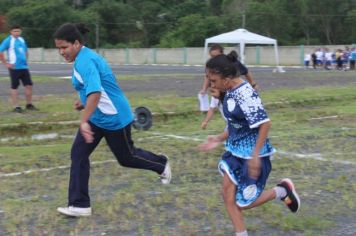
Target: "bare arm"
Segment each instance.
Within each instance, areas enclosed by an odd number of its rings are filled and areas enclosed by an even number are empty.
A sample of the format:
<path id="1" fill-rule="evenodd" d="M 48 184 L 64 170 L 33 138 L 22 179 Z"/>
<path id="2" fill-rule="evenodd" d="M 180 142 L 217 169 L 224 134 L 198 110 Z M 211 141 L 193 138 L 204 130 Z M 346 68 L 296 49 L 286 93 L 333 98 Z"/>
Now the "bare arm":
<path id="1" fill-rule="evenodd" d="M 248 70 L 248 72 L 245 76 L 246 79 L 250 84 L 253 88 L 257 90 L 258 86 L 257 88 L 257 84 L 254 80 L 252 75 Z"/>
<path id="2" fill-rule="evenodd" d="M 6 60 L 3 52 L 0 52 L 0 61 L 9 69 L 10 69 L 14 66 L 10 64 L 6 61 Z"/>
<path id="3" fill-rule="evenodd" d="M 207 113 L 205 118 L 202 123 L 201 126 L 202 129 L 205 129 L 208 124 L 208 123 L 212 118 L 216 110 L 216 108 L 214 108 L 210 107 Z"/>
<path id="4" fill-rule="evenodd" d="M 201 151 L 207 152 L 212 150 L 219 146 L 219 144 L 226 140 L 228 137 L 228 132 L 226 129 L 225 131 L 217 135 L 214 135 L 208 136 L 207 140 L 203 142 L 203 143 L 198 146 L 198 149 Z"/>
<path id="5" fill-rule="evenodd" d="M 268 122 L 264 123 L 259 126 L 259 132 L 255 147 L 254 148 L 252 154 L 252 159 L 249 160 L 248 164 L 249 170 L 249 174 L 251 178 L 257 179 L 260 174 L 261 164 L 261 162 L 259 156 L 260 151 L 265 142 L 267 138 L 271 123 L 269 120 Z"/>
<path id="6" fill-rule="evenodd" d="M 206 93 L 208 88 L 209 88 L 210 82 L 208 78 L 206 77 L 208 76 L 205 76 L 203 84 L 201 89 L 199 93 L 201 94 L 205 94 Z"/>

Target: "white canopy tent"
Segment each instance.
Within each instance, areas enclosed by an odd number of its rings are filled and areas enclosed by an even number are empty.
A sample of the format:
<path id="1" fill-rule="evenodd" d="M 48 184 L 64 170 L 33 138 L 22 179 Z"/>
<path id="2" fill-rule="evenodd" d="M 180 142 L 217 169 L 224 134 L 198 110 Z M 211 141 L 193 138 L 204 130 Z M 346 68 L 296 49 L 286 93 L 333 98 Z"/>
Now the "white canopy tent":
<path id="1" fill-rule="evenodd" d="M 279 65 L 279 60 L 278 47 L 277 40 L 260 35 L 252 33 L 245 29 L 240 28 L 230 32 L 225 33 L 205 39 L 204 55 L 204 59 L 207 60 L 208 49 L 208 45 L 212 43 L 227 44 L 240 44 L 240 48 L 239 53 L 242 64 L 245 60 L 245 55 L 244 50 L 246 44 L 267 44 L 274 45 L 275 57 L 276 64 L 278 72 L 284 72 L 282 68 Z"/>

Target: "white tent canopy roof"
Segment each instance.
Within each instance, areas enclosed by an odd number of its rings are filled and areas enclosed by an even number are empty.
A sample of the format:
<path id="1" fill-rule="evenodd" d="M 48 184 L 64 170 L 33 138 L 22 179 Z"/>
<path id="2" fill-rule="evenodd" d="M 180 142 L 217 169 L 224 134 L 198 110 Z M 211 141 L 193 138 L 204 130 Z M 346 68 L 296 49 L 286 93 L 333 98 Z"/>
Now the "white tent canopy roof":
<path id="1" fill-rule="evenodd" d="M 245 29 L 236 29 L 236 30 L 211 37 L 206 39 L 205 42 L 210 43 L 229 43 L 233 44 L 244 42 L 250 44 L 275 44 L 277 41 L 274 39 L 270 38 L 250 32 Z"/>
<path id="2" fill-rule="evenodd" d="M 206 39 L 205 38 L 204 57 L 205 60 L 207 57 L 208 48 L 208 44 L 214 43 L 225 44 L 240 44 L 240 54 L 241 60 L 244 64 L 244 49 L 246 44 L 270 44 L 274 45 L 275 50 L 276 64 L 278 68 L 279 62 L 278 49 L 277 40 L 264 36 L 250 32 L 248 30 L 240 28 L 233 31 L 214 36 Z"/>

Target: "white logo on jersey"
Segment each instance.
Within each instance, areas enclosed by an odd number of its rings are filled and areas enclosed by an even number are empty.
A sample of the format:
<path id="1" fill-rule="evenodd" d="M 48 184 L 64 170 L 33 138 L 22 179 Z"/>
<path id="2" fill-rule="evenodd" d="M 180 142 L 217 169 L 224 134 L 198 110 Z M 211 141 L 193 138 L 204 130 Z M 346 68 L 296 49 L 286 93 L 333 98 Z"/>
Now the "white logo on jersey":
<path id="1" fill-rule="evenodd" d="M 235 109 L 236 104 L 234 100 L 235 99 L 231 99 L 231 98 L 227 100 L 227 103 L 228 111 L 231 112 Z"/>
<path id="2" fill-rule="evenodd" d="M 246 187 L 243 191 L 243 196 L 246 200 L 251 199 L 256 196 L 257 192 L 257 187 L 254 183 L 253 185 L 250 185 Z"/>

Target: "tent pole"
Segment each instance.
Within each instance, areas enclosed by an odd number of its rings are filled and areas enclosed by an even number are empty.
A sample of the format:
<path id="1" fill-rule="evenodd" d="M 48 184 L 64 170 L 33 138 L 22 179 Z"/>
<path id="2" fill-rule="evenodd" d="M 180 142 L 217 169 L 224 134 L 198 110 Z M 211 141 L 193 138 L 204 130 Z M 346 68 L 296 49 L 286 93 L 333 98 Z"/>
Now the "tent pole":
<path id="1" fill-rule="evenodd" d="M 207 59 L 208 49 L 208 43 L 205 39 L 205 43 L 204 50 L 203 59 L 204 61 L 203 62 L 205 66 L 205 64 Z"/>
<path id="2" fill-rule="evenodd" d="M 240 56 L 241 60 L 239 60 L 243 63 L 241 64 L 245 64 L 245 55 L 244 54 L 245 44 L 246 43 L 242 42 L 240 44 Z"/>

